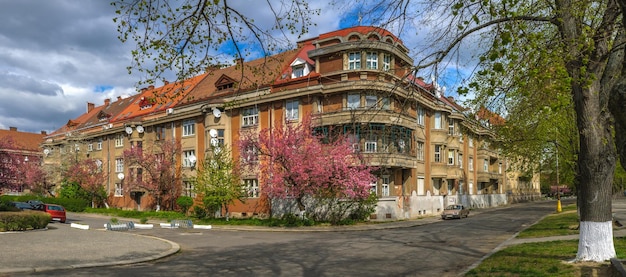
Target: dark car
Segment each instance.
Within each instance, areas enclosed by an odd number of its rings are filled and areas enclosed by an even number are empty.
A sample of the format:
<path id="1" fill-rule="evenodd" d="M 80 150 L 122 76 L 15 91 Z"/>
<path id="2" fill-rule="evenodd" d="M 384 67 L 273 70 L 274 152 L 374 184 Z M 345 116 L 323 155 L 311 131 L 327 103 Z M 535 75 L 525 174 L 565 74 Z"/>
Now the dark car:
<path id="1" fill-rule="evenodd" d="M 33 210 L 34 208 L 33 206 L 28 203 L 24 202 L 10 202 L 10 205 L 21 210 Z"/>
<path id="2" fill-rule="evenodd" d="M 64 223 L 66 222 L 66 211 L 63 206 L 54 204 L 43 204 L 43 211 L 44 211 L 51 215 L 52 219 L 52 220 L 57 221 Z"/>
<path id="3" fill-rule="evenodd" d="M 469 209 L 466 208 L 462 205 L 448 205 L 444 210 L 441 215 L 442 219 L 454 218 L 458 218 L 459 219 L 463 217 L 468 217 L 469 213 Z"/>
<path id="4" fill-rule="evenodd" d="M 43 202 L 39 200 L 28 200 L 26 203 L 30 204 L 33 208 L 34 209 L 39 210 L 43 210 Z"/>

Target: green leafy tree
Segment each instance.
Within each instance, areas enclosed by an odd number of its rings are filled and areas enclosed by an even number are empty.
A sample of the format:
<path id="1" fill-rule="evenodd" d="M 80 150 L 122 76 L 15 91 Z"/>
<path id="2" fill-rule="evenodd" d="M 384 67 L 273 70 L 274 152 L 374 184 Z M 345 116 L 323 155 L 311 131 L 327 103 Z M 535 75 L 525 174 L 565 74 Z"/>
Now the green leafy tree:
<path id="1" fill-rule="evenodd" d="M 235 203 L 236 200 L 244 202 L 248 195 L 245 185 L 242 182 L 238 165 L 231 159 L 231 152 L 227 147 L 221 146 L 211 146 L 212 151 L 207 156 L 198 169 L 194 187 L 197 194 L 201 195 L 205 208 L 209 213 L 213 214 L 217 211 L 225 211 L 225 216 L 228 221 L 229 218 L 229 205 Z"/>
<path id="2" fill-rule="evenodd" d="M 193 204 L 193 198 L 188 196 L 179 196 L 176 201 L 177 204 L 181 209 L 184 214 L 187 214 L 187 212 L 189 209 Z"/>

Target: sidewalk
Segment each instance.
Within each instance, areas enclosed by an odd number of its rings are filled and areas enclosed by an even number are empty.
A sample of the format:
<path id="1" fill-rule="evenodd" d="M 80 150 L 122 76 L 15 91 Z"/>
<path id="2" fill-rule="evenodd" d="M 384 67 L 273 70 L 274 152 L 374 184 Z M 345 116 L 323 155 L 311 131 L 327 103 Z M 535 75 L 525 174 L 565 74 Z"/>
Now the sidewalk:
<path id="1" fill-rule="evenodd" d="M 2 241 L 2 251 L 0 251 L 0 275 L 19 272 L 36 272 L 51 270 L 120 265 L 144 262 L 159 259 L 176 253 L 181 249 L 178 244 L 164 239 L 128 232 L 105 231 L 102 226 L 91 226 L 89 230 L 84 230 L 70 227 L 70 224 L 50 223 L 47 230 L 22 232 L 0 232 L 0 241 Z M 283 228 L 251 226 L 212 226 L 216 230 L 299 232 L 354 231 L 375 230 L 403 228 L 429 224 L 440 221 L 440 216 L 431 216 L 418 219 L 383 223 L 375 223 L 346 226 L 339 226 L 296 228 Z M 625 225 L 614 230 L 614 237 L 626 237 L 626 197 L 613 200 L 613 210 L 615 219 Z M 578 239 L 578 235 L 556 237 L 521 239 L 512 238 L 502 243 L 500 247 L 521 243 L 560 240 L 573 240 Z M 77 221 L 98 220 L 108 220 L 110 217 L 100 215 L 76 214 L 72 217 Z M 470 214 L 475 215 L 488 210 L 476 210 Z M 119 218 L 120 222 L 131 220 Z"/>

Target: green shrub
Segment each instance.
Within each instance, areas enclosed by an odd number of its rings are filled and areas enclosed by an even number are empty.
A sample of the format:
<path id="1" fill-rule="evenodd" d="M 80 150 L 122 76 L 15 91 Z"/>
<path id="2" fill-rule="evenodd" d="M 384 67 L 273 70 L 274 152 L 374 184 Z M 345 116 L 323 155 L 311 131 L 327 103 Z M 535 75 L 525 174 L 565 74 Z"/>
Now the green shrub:
<path id="1" fill-rule="evenodd" d="M 35 229 L 41 229 L 46 227 L 51 220 L 51 216 L 47 213 L 36 211 L 19 211 L 15 212 L 4 212 L 0 213 L 0 231 L 21 231 Z"/>
<path id="2" fill-rule="evenodd" d="M 146 224 L 148 222 L 148 218 L 144 217 L 143 216 L 140 220 L 141 225 L 142 224 Z"/>
<path id="3" fill-rule="evenodd" d="M 114 217 L 110 219 L 110 222 L 113 224 L 117 224 L 118 223 L 118 219 Z"/>
<path id="4" fill-rule="evenodd" d="M 188 196 L 179 196 L 176 201 L 177 205 L 181 208 L 183 214 L 187 214 L 187 213 L 189 209 L 193 204 L 193 198 Z"/>
<path id="5" fill-rule="evenodd" d="M 205 209 L 202 207 L 198 206 L 194 206 L 193 213 L 194 211 L 194 216 L 199 219 L 203 219 L 207 217 L 207 213 Z"/>

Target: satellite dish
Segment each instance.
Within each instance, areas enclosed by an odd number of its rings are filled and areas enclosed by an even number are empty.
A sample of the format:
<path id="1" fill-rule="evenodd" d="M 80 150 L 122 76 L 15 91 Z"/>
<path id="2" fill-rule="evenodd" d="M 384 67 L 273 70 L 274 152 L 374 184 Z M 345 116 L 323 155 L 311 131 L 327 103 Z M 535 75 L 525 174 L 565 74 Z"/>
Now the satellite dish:
<path id="1" fill-rule="evenodd" d="M 125 132 L 129 135 L 132 134 L 133 131 L 131 127 L 130 126 L 125 128 Z"/>
<path id="2" fill-rule="evenodd" d="M 47 155 L 50 153 L 50 150 L 46 148 L 46 149 L 43 150 L 43 152 L 46 156 Z"/>
<path id="3" fill-rule="evenodd" d="M 119 180 L 123 180 L 125 176 L 124 175 L 123 173 L 118 173 L 117 177 L 118 177 Z"/>
<path id="4" fill-rule="evenodd" d="M 219 144 L 219 140 L 216 138 L 212 138 L 211 137 L 210 142 L 213 147 L 217 147 Z"/>
<path id="5" fill-rule="evenodd" d="M 218 134 L 217 130 L 215 129 L 210 129 L 209 134 L 212 138 L 216 138 Z"/>
<path id="6" fill-rule="evenodd" d="M 98 159 L 98 160 L 95 161 L 96 165 L 99 167 L 101 167 L 103 163 L 102 161 Z"/>
<path id="7" fill-rule="evenodd" d="M 143 126 L 140 125 L 136 127 L 136 129 L 138 133 L 143 133 L 144 131 L 144 130 Z"/>
<path id="8" fill-rule="evenodd" d="M 213 115 L 217 118 L 219 118 L 221 115 L 221 111 L 219 109 L 215 108 L 213 110 Z"/>

